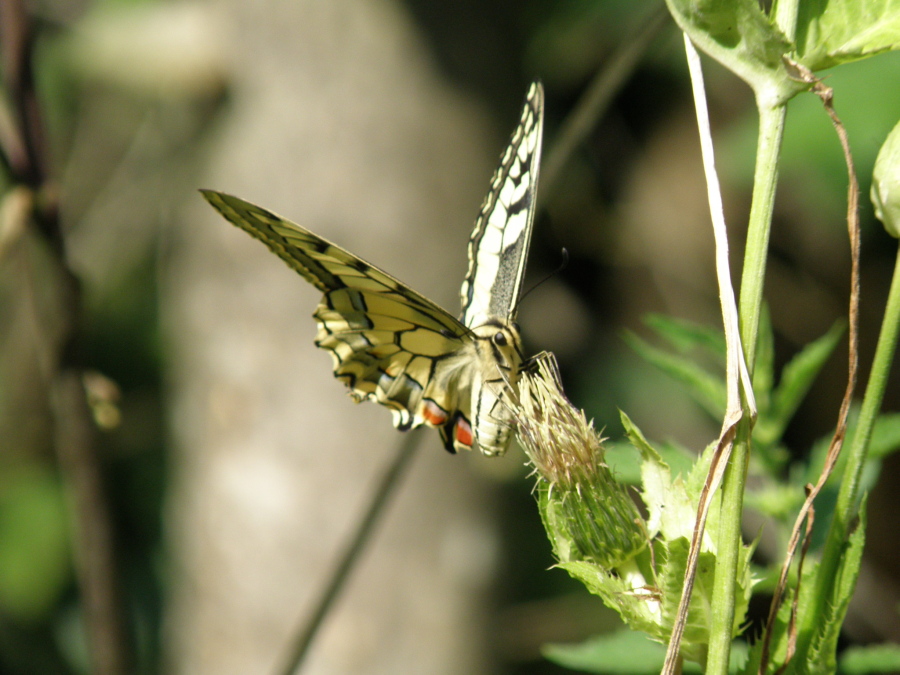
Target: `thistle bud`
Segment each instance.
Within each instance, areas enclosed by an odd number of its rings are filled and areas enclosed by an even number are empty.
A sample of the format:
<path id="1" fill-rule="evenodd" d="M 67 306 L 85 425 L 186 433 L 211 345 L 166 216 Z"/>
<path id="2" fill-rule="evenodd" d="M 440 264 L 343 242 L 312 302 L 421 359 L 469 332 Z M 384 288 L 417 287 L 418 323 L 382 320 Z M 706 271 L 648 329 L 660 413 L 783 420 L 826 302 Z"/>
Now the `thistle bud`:
<path id="1" fill-rule="evenodd" d="M 627 561 L 645 547 L 647 535 L 640 513 L 626 488 L 615 481 L 608 467 L 603 461 L 602 439 L 581 411 L 575 409 L 562 392 L 556 362 L 550 353 L 538 356 L 536 369 L 524 373 L 519 384 L 518 429 L 519 438 L 539 478 L 537 489 L 541 514 L 555 553 L 561 562 L 586 561 L 611 569 Z"/>

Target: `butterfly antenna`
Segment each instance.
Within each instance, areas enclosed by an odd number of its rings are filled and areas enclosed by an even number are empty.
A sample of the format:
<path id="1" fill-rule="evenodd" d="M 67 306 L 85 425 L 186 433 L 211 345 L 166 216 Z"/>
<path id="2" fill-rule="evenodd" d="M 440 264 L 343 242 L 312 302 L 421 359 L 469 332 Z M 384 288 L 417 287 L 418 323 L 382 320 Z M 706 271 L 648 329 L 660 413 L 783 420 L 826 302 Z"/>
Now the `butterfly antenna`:
<path id="1" fill-rule="evenodd" d="M 559 266 L 530 288 L 520 297 L 516 305 L 512 314 L 517 314 L 519 307 L 528 295 L 549 280 L 559 274 L 567 268 L 570 260 L 567 249 L 564 246 L 561 250 L 561 257 L 562 259 Z"/>

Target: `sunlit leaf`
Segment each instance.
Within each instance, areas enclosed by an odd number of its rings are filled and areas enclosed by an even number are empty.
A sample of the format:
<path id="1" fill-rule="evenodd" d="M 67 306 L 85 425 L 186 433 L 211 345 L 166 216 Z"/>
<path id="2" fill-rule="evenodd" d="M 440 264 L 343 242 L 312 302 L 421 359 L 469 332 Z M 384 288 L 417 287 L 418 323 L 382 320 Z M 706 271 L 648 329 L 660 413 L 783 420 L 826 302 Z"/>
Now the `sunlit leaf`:
<path id="1" fill-rule="evenodd" d="M 807 0 L 800 3 L 798 9 L 797 42 L 801 62 L 814 71 L 853 61 L 900 47 L 900 0 Z"/>

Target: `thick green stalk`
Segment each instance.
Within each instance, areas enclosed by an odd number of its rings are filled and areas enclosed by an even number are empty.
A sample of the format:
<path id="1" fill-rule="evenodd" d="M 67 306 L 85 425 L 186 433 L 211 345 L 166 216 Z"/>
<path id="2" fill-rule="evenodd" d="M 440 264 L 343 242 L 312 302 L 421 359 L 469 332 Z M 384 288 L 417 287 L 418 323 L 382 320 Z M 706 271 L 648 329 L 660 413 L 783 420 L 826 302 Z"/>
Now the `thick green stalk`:
<path id="1" fill-rule="evenodd" d="M 736 602 L 736 580 L 739 569 L 742 542 L 741 529 L 742 502 L 749 451 L 750 426 L 745 418 L 738 425 L 737 435 L 727 469 L 723 478 L 719 536 L 716 561 L 716 571 L 712 596 L 711 625 L 706 673 L 726 675 L 728 671 Z"/>
<path id="2" fill-rule="evenodd" d="M 742 277 L 739 309 L 742 341 L 747 364 L 751 374 L 754 364 L 771 223 L 778 172 L 777 168 L 784 126 L 785 107 L 779 106 L 772 108 L 761 108 L 753 193 Z M 731 458 L 723 478 L 721 511 L 715 577 L 712 596 L 713 608 L 707 674 L 727 674 L 734 621 L 735 585 L 740 558 L 742 505 L 749 454 L 751 428 L 746 418 L 738 427 Z"/>
<path id="3" fill-rule="evenodd" d="M 778 162 L 782 141 L 786 109 L 783 105 L 770 108 L 759 107 L 760 117 L 753 194 L 749 218 L 747 237 L 740 292 L 739 311 L 741 326 L 741 337 L 748 368 L 752 374 L 754 367 L 772 216 L 778 173 Z"/>
<path id="4" fill-rule="evenodd" d="M 900 247 L 898 254 L 875 355 L 853 438 L 849 448 L 845 449 L 848 454 L 834 513 L 815 580 L 816 590 L 808 607 L 801 611 L 797 658 L 803 658 L 816 629 L 816 624 L 825 614 L 826 605 L 832 600 L 836 575 L 849 532 L 849 527 L 857 515 L 859 484 L 867 457 L 869 441 L 882 403 L 895 352 L 900 324 Z"/>
<path id="5" fill-rule="evenodd" d="M 774 105 L 757 91 L 759 126 L 753 191 L 740 289 L 739 312 L 741 339 L 748 371 L 752 375 L 754 369 L 774 201 L 778 176 L 778 162 L 782 143 L 786 109 L 784 104 Z M 707 674 L 727 675 L 734 621 L 736 581 L 740 560 L 742 509 L 752 429 L 749 419 L 745 416 L 738 427 L 731 457 L 723 478 L 722 498 L 716 568 L 712 598 L 713 608 Z M 798 0 L 777 0 L 772 9 L 775 24 L 791 40 L 795 32 Z"/>

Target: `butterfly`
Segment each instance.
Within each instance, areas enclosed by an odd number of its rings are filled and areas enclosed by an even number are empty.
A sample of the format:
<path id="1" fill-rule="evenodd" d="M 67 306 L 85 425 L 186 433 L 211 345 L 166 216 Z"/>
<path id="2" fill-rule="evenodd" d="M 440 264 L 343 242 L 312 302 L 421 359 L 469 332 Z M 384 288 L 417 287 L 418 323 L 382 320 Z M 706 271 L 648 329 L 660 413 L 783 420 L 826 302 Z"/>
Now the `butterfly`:
<path id="1" fill-rule="evenodd" d="M 203 196 L 228 220 L 261 241 L 324 294 L 314 314 L 319 329 L 314 343 L 332 354 L 335 376 L 347 384 L 355 401 L 372 400 L 392 410 L 394 426 L 404 431 L 424 424 L 438 429 L 446 449 L 451 453 L 476 447 L 487 455 L 503 455 L 510 442 L 515 424 L 511 398 L 525 360 L 515 316 L 521 291 L 534 217 L 543 127 L 543 88 L 537 81 L 529 89 L 520 120 L 504 153 L 478 216 L 468 245 L 469 267 L 461 288 L 462 309 L 459 319 L 382 270 L 296 224 L 265 209 L 228 194 L 201 189 Z"/>

